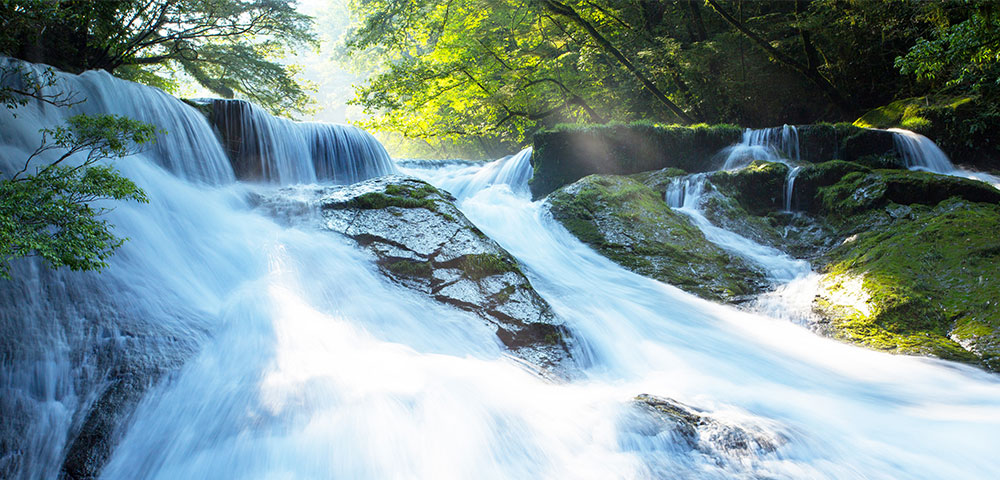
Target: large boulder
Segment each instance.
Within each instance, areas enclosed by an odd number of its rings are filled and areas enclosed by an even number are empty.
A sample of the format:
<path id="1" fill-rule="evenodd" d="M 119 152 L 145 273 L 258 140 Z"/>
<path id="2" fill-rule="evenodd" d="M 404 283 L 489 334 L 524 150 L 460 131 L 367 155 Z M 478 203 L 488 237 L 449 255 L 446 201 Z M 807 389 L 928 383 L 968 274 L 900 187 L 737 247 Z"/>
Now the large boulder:
<path id="1" fill-rule="evenodd" d="M 496 328 L 496 335 L 513 353 L 533 363 L 559 371 L 568 365 L 569 355 L 567 331 L 555 317 L 548 303 L 536 293 L 515 258 L 470 222 L 455 206 L 451 195 L 420 180 L 398 175 L 390 175 L 347 186 L 313 187 L 289 187 L 277 195 L 256 199 L 261 207 L 280 217 L 298 216 L 313 208 L 318 208 L 324 227 L 353 239 L 371 253 L 381 272 L 396 282 L 423 293 L 441 302 L 475 313 Z"/>
<path id="2" fill-rule="evenodd" d="M 824 319 L 821 326 L 825 332 L 837 338 L 890 352 L 933 356 L 982 365 L 1000 371 L 1000 281 L 1000 241 L 996 234 L 1000 229 L 1000 205 L 974 202 L 955 197 L 931 207 L 917 203 L 910 205 L 891 204 L 865 212 L 852 220 L 856 225 L 868 224 L 868 228 L 850 236 L 822 259 L 825 274 L 814 306 Z"/>
<path id="3" fill-rule="evenodd" d="M 702 232 L 685 216 L 672 210 L 664 201 L 662 195 L 636 179 L 622 176 L 591 175 L 548 196 L 547 203 L 553 217 L 564 225 L 571 233 L 603 255 L 634 272 L 657 279 L 707 299 L 736 302 L 762 290 L 768 284 L 763 273 L 740 258 L 729 254 L 707 240 Z"/>

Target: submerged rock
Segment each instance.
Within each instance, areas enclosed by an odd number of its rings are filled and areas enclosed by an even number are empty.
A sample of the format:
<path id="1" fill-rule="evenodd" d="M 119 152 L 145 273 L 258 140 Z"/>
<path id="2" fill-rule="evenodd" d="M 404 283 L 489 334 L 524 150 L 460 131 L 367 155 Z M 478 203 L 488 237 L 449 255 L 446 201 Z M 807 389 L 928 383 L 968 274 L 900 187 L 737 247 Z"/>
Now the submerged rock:
<path id="1" fill-rule="evenodd" d="M 654 428 L 644 433 L 648 435 L 672 434 L 675 439 L 689 448 L 710 456 L 720 463 L 733 462 L 742 463 L 756 457 L 773 453 L 787 441 L 781 434 L 768 431 L 756 425 L 742 425 L 720 420 L 705 412 L 672 399 L 645 394 L 639 394 L 633 401 L 633 405 L 645 416 L 654 420 Z"/>
<path id="2" fill-rule="evenodd" d="M 708 241 L 702 232 L 683 215 L 672 210 L 664 201 L 661 194 L 630 177 L 592 175 L 560 189 L 548 197 L 547 202 L 552 215 L 577 237 L 611 260 L 639 274 L 649 276 L 705 298 L 730 302 L 738 301 L 762 290 L 768 284 L 763 273 L 740 258 L 729 254 Z"/>
<path id="3" fill-rule="evenodd" d="M 318 209 L 325 228 L 349 237 L 373 254 L 381 271 L 393 280 L 442 302 L 477 314 L 495 327 L 499 340 L 517 355 L 536 364 L 548 367 L 559 367 L 569 360 L 567 331 L 554 315 L 548 303 L 537 294 L 513 257 L 474 225 L 454 206 L 452 195 L 418 179 L 397 175 L 391 175 L 341 187 L 314 187 L 310 190 L 282 189 L 283 195 L 257 199 L 260 206 L 280 218 L 293 217 L 302 211 L 304 201 Z"/>

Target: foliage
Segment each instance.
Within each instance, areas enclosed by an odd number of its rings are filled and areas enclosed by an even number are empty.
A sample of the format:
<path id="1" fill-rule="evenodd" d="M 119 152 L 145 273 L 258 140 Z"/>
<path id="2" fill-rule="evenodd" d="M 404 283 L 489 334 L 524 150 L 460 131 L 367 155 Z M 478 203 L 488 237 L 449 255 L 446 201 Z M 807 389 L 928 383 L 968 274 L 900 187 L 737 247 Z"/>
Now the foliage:
<path id="1" fill-rule="evenodd" d="M 0 3 L 1 32 L 0 52 L 30 61 L 47 63 L 62 69 L 76 72 L 88 69 L 104 69 L 126 78 L 168 89 L 176 87 L 178 74 L 182 72 L 210 90 L 224 97 L 243 96 L 278 114 L 304 110 L 310 100 L 303 86 L 293 78 L 295 70 L 276 61 L 293 49 L 312 45 L 315 40 L 310 32 L 311 20 L 295 10 L 293 0 L 129 0 L 90 2 L 34 0 L 5 0 Z"/>
<path id="2" fill-rule="evenodd" d="M 466 145 L 471 154 L 510 149 L 527 141 L 537 130 L 565 122 L 648 121 L 659 123 L 699 121 L 760 126 L 828 120 L 853 120 L 858 112 L 890 102 L 898 93 L 923 94 L 893 63 L 927 33 L 969 10 L 963 4 L 872 0 L 801 0 L 793 2 L 747 2 L 732 0 L 631 1 L 589 0 L 354 0 L 352 7 L 358 19 L 345 44 L 358 66 L 379 68 L 358 90 L 355 101 L 373 116 L 365 126 L 423 140 L 432 145 Z"/>
<path id="3" fill-rule="evenodd" d="M 99 200 L 131 200 L 146 202 L 146 196 L 141 189 L 110 166 L 97 164 L 101 159 L 126 156 L 136 152 L 140 145 L 153 141 L 156 131 L 153 126 L 134 120 L 113 115 L 77 116 L 69 117 L 65 126 L 42 130 L 43 142 L 26 161 L 22 169 L 7 178 L 0 179 L 0 278 L 10 278 L 9 261 L 17 257 L 39 256 L 52 268 L 67 266 L 73 270 L 93 270 L 107 267 L 106 259 L 125 241 L 112 233 L 112 227 L 107 221 L 95 218 L 107 212 L 109 208 L 99 206 Z M 38 167 L 36 160 L 42 160 L 45 152 L 62 152 L 57 158 Z"/>
<path id="4" fill-rule="evenodd" d="M 968 10 L 967 18 L 960 22 L 936 29 L 929 37 L 920 38 L 907 54 L 896 59 L 896 64 L 904 74 L 913 74 L 917 79 L 939 86 L 956 87 L 977 93 L 995 93 L 1000 90 L 1000 13 L 993 2 L 975 1 Z"/>

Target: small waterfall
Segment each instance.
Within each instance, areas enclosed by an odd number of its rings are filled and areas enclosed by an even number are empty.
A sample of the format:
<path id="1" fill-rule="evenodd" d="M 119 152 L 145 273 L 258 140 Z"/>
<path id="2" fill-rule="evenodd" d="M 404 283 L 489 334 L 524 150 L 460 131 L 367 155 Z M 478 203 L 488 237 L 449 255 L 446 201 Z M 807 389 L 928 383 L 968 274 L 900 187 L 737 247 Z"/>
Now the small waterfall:
<path id="1" fill-rule="evenodd" d="M 949 174 L 955 171 L 955 167 L 944 152 L 931 140 L 924 136 L 908 130 L 893 128 L 887 130 L 894 133 L 894 141 L 896 149 L 901 155 L 907 168 L 915 170 L 922 170 L 936 173 Z"/>
<path id="2" fill-rule="evenodd" d="M 789 169 L 785 184 L 786 185 L 784 199 L 786 211 L 792 211 L 792 203 L 794 188 L 794 183 L 797 176 L 801 169 L 801 166 L 794 166 Z"/>
<path id="3" fill-rule="evenodd" d="M 493 185 L 506 185 L 515 193 L 522 196 L 528 194 L 528 183 L 533 173 L 531 162 L 532 148 L 528 147 L 513 155 L 510 155 L 488 163 L 450 162 L 436 164 L 446 168 L 438 168 L 434 170 L 426 170 L 427 165 L 410 161 L 403 164 L 412 168 L 404 168 L 403 172 L 418 176 L 445 189 L 460 199 L 464 198 Z M 428 172 L 433 172 L 433 176 L 427 176 Z"/>
<path id="4" fill-rule="evenodd" d="M 707 174 L 701 173 L 673 179 L 665 191 L 665 202 L 671 207 L 691 218 L 692 222 L 699 228 L 708 240 L 724 250 L 753 262 L 764 268 L 770 278 L 777 282 L 788 282 L 801 276 L 810 271 L 809 262 L 794 259 L 772 247 L 762 245 L 734 232 L 729 231 L 714 225 L 704 215 L 701 210 L 702 199 L 712 191 L 706 191 Z"/>
<path id="5" fill-rule="evenodd" d="M 672 208 L 678 208 L 697 209 L 703 195 L 706 178 L 706 174 L 695 174 L 691 175 L 674 178 L 668 186 L 665 193 L 665 200 L 668 206 Z"/>
<path id="6" fill-rule="evenodd" d="M 787 163 L 788 161 L 799 162 L 800 154 L 797 128 L 793 125 L 784 125 L 780 127 L 776 127 L 760 129 L 745 129 L 741 143 L 731 146 L 722 152 L 727 156 L 722 169 L 727 170 L 741 168 L 756 160 Z"/>
<path id="7" fill-rule="evenodd" d="M 232 162 L 237 178 L 252 181 L 262 181 L 281 184 L 327 182 L 347 184 L 396 172 L 394 164 L 383 146 L 372 136 L 362 129 L 350 125 L 303 122 L 295 122 L 270 115 L 250 103 L 239 100 L 210 100 L 213 121 Z"/>
<path id="8" fill-rule="evenodd" d="M 907 168 L 911 170 L 919 170 L 982 181 L 1000 189 L 1000 177 L 985 173 L 972 171 L 956 167 L 945 153 L 931 140 L 924 136 L 908 130 L 893 128 L 887 130 L 894 133 L 894 141 L 896 149 L 902 157 Z"/>

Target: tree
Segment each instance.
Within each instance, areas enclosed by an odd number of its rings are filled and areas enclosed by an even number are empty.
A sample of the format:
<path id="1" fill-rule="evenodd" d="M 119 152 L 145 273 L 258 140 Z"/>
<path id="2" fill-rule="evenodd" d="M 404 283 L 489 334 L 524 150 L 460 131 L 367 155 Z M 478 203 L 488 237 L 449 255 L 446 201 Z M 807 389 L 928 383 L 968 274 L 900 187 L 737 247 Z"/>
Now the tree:
<path id="1" fill-rule="evenodd" d="M 152 125 L 116 115 L 77 115 L 69 118 L 65 125 L 50 129 L 42 129 L 42 143 L 25 161 L 22 168 L 14 172 L 2 172 L 0 179 L 0 278 L 10 278 L 10 261 L 17 257 L 39 256 L 52 268 L 66 266 L 73 270 L 98 270 L 107 266 L 106 261 L 125 240 L 114 235 L 110 222 L 96 218 L 108 212 L 108 208 L 96 205 L 103 200 L 132 200 L 145 203 L 148 199 L 140 188 L 109 165 L 98 164 L 104 159 L 127 156 L 137 152 L 141 145 L 154 141 L 157 130 Z M 43 87 L 54 85 L 55 76 L 34 75 L 16 67 L 3 69 L 3 77 L 22 76 L 28 79 L 23 88 L 0 86 L 0 101 L 10 109 L 25 105 L 31 98 L 58 106 L 64 106 L 73 101 L 73 95 L 43 93 Z"/>
<path id="2" fill-rule="evenodd" d="M 972 3 L 963 21 L 942 25 L 926 37 L 920 38 L 906 54 L 896 59 L 896 65 L 902 73 L 916 76 L 918 80 L 926 82 L 936 88 L 953 88 L 962 91 L 993 96 L 1000 92 L 1000 10 L 994 3 L 981 1 Z"/>
<path id="3" fill-rule="evenodd" d="M 43 62 L 71 72 L 78 72 L 88 69 L 103 69 L 125 78 L 169 89 L 177 86 L 177 72 L 183 72 L 216 94 L 229 98 L 239 95 L 257 103 L 278 114 L 304 110 L 311 100 L 302 84 L 294 79 L 295 69 L 276 61 L 291 50 L 314 45 L 310 18 L 296 11 L 292 0 L 126 0 L 93 2 L 76 0 L 3 0 L 0 5 L 0 52 L 33 62 Z"/>

